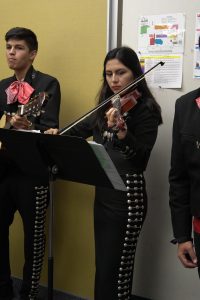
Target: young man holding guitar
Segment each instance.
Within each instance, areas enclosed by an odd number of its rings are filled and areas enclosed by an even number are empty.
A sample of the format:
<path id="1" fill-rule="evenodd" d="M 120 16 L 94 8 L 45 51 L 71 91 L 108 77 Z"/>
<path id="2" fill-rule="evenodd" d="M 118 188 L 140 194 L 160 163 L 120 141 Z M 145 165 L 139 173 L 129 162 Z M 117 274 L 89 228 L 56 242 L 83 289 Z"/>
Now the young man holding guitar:
<path id="1" fill-rule="evenodd" d="M 18 210 L 22 218 L 24 231 L 24 246 L 25 262 L 23 270 L 23 280 L 20 292 L 20 300 L 26 300 L 30 299 L 35 300 L 37 296 L 45 245 L 45 235 L 44 230 L 46 211 L 49 196 L 48 187 L 48 179 L 39 172 L 37 178 L 25 174 L 12 163 L 8 161 L 3 169 L 0 165 L 0 173 L 4 168 L 4 173 L 0 177 L 0 300 L 10 300 L 14 298 L 12 283 L 9 256 L 9 227 L 13 221 L 15 212 Z M 35 70 L 32 65 L 37 54 L 38 46 L 37 37 L 30 29 L 17 27 L 9 30 L 5 35 L 6 45 L 6 55 L 9 68 L 15 72 L 13 76 L 0 81 L 0 119 L 6 112 L 6 123 L 5 128 L 21 130 L 38 130 L 42 132 L 52 127 L 59 128 L 60 88 L 58 80 L 51 76 Z M 40 113 L 41 106 L 45 113 Z M 38 106 L 35 110 L 35 102 Z"/>

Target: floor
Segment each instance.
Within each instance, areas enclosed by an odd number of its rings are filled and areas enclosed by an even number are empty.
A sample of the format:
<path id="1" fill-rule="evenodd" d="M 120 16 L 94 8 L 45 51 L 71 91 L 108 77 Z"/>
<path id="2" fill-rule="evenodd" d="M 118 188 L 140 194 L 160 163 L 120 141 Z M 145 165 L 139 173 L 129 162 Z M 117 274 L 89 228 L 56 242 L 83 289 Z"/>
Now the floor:
<path id="1" fill-rule="evenodd" d="M 64 293 L 63 293 L 59 291 L 54 291 L 53 300 L 86 300 L 88 299 L 79 298 L 79 297 Z M 12 300 L 18 300 L 18 290 L 20 289 L 21 281 L 22 280 L 16 279 L 13 280 L 14 284 L 14 289 L 16 297 Z M 39 295 L 38 300 L 47 300 L 47 296 L 48 292 L 47 288 L 43 287 L 41 287 L 39 293 Z M 133 296 L 131 300 L 149 300 L 151 299 L 144 298 L 137 296 Z"/>

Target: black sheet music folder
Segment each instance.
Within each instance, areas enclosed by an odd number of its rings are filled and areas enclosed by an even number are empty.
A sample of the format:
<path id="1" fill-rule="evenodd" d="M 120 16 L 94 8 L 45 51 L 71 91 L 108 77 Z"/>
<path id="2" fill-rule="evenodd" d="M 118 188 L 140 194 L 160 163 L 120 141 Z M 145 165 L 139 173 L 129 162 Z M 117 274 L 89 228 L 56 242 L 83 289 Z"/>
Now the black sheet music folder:
<path id="1" fill-rule="evenodd" d="M 5 152 L 7 156 L 14 161 L 21 170 L 25 173 L 37 176 L 46 175 L 53 166 L 56 166 L 57 170 L 56 178 L 98 186 L 113 188 L 126 191 L 126 188 L 121 178 L 105 149 L 102 145 L 91 142 L 89 142 L 82 138 L 63 135 L 51 135 L 27 131 L 11 130 L 0 128 L 0 141 L 2 144 L 3 152 L 1 149 L 0 154 Z"/>

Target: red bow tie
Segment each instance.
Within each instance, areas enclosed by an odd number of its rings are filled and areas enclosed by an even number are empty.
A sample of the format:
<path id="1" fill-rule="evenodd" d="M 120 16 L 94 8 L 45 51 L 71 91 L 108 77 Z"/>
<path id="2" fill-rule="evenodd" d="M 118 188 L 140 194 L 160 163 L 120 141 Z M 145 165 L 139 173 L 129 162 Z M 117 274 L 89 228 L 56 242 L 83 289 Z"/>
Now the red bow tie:
<path id="1" fill-rule="evenodd" d="M 22 104 L 26 104 L 29 101 L 30 97 L 34 90 L 27 82 L 14 81 L 5 91 L 7 95 L 7 104 L 11 104 L 17 101 Z"/>

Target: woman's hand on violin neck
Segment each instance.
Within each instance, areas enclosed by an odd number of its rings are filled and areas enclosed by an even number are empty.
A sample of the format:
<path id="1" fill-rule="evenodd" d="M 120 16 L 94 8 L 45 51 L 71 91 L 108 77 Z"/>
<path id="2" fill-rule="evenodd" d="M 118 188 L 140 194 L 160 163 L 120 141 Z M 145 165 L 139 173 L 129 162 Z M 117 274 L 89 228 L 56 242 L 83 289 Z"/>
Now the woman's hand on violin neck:
<path id="1" fill-rule="evenodd" d="M 120 114 L 119 113 L 117 109 L 112 107 L 106 112 L 107 124 L 108 128 L 110 128 L 115 132 L 118 138 L 119 139 L 124 139 L 127 133 L 127 126 L 124 120 Z"/>
<path id="2" fill-rule="evenodd" d="M 116 126 L 119 115 L 119 113 L 117 109 L 112 107 L 113 108 L 111 108 L 106 112 L 107 124 L 108 127 L 111 128 L 115 126 Z"/>
<path id="3" fill-rule="evenodd" d="M 56 128 L 51 128 L 43 132 L 46 134 L 50 134 L 54 135 L 58 134 L 58 129 Z"/>

